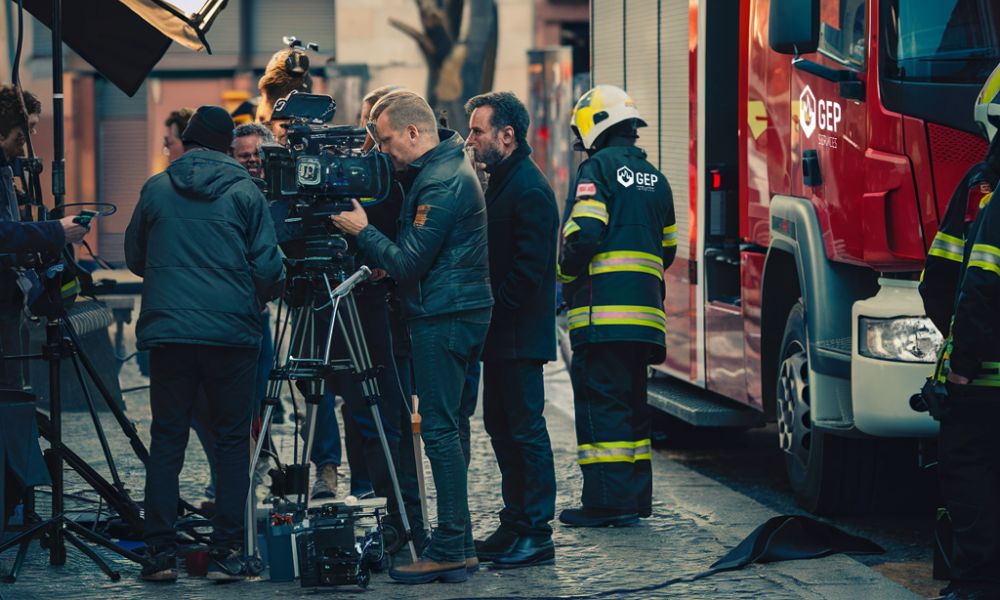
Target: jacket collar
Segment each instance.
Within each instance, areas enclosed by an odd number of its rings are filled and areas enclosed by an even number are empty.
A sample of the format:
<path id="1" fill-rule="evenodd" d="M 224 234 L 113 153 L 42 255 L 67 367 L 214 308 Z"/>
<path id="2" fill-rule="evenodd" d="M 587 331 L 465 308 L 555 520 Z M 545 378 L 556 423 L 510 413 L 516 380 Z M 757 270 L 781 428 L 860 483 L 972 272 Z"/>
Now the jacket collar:
<path id="1" fill-rule="evenodd" d="M 487 169 L 490 175 L 486 193 L 487 198 L 491 200 L 502 190 L 519 164 L 531 154 L 532 150 L 526 143 L 517 145 L 512 154 L 497 164 L 491 169 Z"/>
<path id="2" fill-rule="evenodd" d="M 457 149 L 461 152 L 465 141 L 456 131 L 443 128 L 438 129 L 440 141 L 436 146 L 408 165 L 408 169 L 420 170 L 441 157 L 446 155 Z"/>

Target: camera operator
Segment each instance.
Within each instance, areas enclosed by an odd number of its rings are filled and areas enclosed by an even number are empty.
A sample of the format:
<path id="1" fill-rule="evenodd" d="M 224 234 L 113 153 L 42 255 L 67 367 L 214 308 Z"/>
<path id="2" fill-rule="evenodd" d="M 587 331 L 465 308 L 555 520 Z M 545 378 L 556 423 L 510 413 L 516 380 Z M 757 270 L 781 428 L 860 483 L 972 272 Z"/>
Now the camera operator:
<path id="1" fill-rule="evenodd" d="M 390 570 L 390 576 L 400 582 L 465 581 L 469 570 L 478 566 L 469 515 L 467 492 L 467 468 L 459 436 L 460 403 L 467 367 L 480 353 L 488 329 L 493 302 L 489 281 L 486 210 L 480 183 L 463 149 L 464 139 L 454 131 L 438 129 L 434 113 L 424 99 L 408 90 L 388 93 L 373 108 L 368 128 L 380 150 L 390 157 L 405 191 L 397 242 L 393 242 L 369 223 L 366 212 L 356 200 L 354 209 L 330 218 L 341 231 L 358 238 L 359 248 L 399 284 L 411 334 L 416 386 L 421 399 L 424 422 L 422 433 L 438 493 L 438 526 L 420 561 Z"/>
<path id="2" fill-rule="evenodd" d="M 150 563 L 142 569 L 143 580 L 167 581 L 176 579 L 176 530 L 178 482 L 199 385 L 204 388 L 210 412 L 218 481 L 208 578 L 221 581 L 242 579 L 245 571 L 240 552 L 244 510 L 249 484 L 249 442 L 260 338 L 259 306 L 279 293 L 284 271 L 266 201 L 246 170 L 226 154 L 231 145 L 233 121 L 222 107 L 201 106 L 182 134 L 186 154 L 146 182 L 125 236 L 125 257 L 130 270 L 144 278 L 142 307 L 137 326 L 137 347 L 151 350 L 151 441 L 145 488 L 145 540 L 151 551 Z"/>
<path id="3" fill-rule="evenodd" d="M 308 70 L 308 59 L 302 49 L 288 48 L 276 52 L 269 61 L 261 78 L 258 83 L 258 87 L 262 94 L 262 98 L 257 110 L 257 121 L 268 127 L 278 143 L 284 145 L 287 133 L 284 120 L 272 120 L 271 116 L 275 102 L 293 92 L 310 92 L 312 88 L 312 80 Z"/>
<path id="4" fill-rule="evenodd" d="M 14 185 L 14 162 L 25 154 L 26 130 L 33 133 L 40 117 L 41 104 L 31 92 L 23 91 L 20 98 L 14 85 L 1 85 L 0 90 L 0 187 L 0 354 L 16 355 L 25 354 L 27 338 L 22 331 L 24 302 L 23 288 L 28 284 L 15 268 L 19 261 L 14 254 L 37 252 L 57 252 L 64 244 L 81 241 L 89 229 L 74 222 L 74 217 L 66 217 L 58 221 L 21 223 L 17 194 Z M 24 389 L 26 367 L 21 361 L 0 361 L 0 389 Z M 23 110 L 27 109 L 27 121 Z"/>

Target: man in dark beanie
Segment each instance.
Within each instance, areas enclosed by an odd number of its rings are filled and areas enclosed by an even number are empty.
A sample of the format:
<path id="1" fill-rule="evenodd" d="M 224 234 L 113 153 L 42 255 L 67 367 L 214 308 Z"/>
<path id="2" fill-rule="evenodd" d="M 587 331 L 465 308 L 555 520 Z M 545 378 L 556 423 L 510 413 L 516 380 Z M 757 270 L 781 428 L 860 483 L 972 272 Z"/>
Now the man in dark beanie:
<path id="1" fill-rule="evenodd" d="M 285 274 L 266 200 L 242 165 L 226 154 L 232 139 L 233 121 L 223 107 L 205 106 L 199 108 L 182 134 L 185 153 L 165 170 L 146 181 L 124 239 L 128 268 L 144 278 L 142 306 L 137 325 L 137 348 L 150 351 L 151 444 L 145 484 L 145 540 L 150 549 L 150 564 L 142 570 L 143 580 L 168 581 L 176 579 L 176 521 L 178 501 L 178 476 L 182 466 L 198 387 L 205 389 L 217 470 L 217 490 L 208 578 L 221 581 L 241 579 L 245 573 L 241 550 L 244 506 L 248 491 L 250 424 L 256 393 L 257 356 L 261 339 L 259 317 L 263 303 L 277 296 Z"/>

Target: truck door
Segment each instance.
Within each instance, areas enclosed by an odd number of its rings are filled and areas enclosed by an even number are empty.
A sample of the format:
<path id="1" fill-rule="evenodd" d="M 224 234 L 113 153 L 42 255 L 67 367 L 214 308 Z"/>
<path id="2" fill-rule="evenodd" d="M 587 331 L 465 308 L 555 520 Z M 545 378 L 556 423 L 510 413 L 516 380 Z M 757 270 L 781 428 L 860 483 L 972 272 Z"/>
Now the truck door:
<path id="1" fill-rule="evenodd" d="M 864 84 L 867 59 L 868 4 L 867 0 L 821 0 L 821 15 L 819 49 L 794 62 L 791 72 L 792 140 L 791 194 L 813 199 L 823 231 L 828 256 L 836 260 L 861 260 L 863 255 L 862 214 L 862 198 L 864 194 L 864 158 L 867 145 L 865 91 Z"/>

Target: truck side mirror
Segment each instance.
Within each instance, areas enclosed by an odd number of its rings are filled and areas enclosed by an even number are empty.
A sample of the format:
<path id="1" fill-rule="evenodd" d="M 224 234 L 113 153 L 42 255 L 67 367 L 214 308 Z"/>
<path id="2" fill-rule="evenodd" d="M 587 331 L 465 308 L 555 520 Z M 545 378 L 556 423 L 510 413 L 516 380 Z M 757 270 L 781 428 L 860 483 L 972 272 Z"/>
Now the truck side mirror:
<path id="1" fill-rule="evenodd" d="M 769 11 L 769 23 L 768 30 L 769 44 L 773 51 L 783 54 L 792 55 L 810 54 L 818 49 L 820 15 L 819 0 L 771 0 Z"/>

